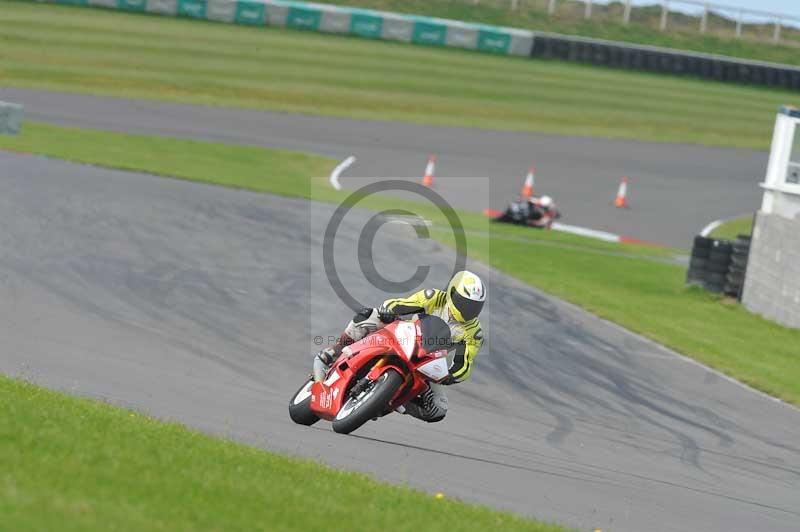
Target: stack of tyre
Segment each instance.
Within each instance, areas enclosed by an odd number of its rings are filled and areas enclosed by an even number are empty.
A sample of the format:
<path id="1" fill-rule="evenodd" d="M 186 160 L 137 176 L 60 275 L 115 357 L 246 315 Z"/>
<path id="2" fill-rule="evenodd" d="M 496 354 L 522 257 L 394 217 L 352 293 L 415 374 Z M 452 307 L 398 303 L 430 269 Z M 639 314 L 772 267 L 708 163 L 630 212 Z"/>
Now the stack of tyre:
<path id="1" fill-rule="evenodd" d="M 741 299 L 749 254 L 750 244 L 750 236 L 744 235 L 738 235 L 737 239 L 731 243 L 732 247 L 731 260 L 725 284 L 723 290 L 725 294 L 738 299 Z"/>
<path id="2" fill-rule="evenodd" d="M 729 241 L 712 239 L 701 236 L 696 236 L 694 242 L 687 278 L 687 284 L 699 285 L 712 292 L 717 293 L 723 292 L 726 282 L 726 278 L 731 263 L 732 245 Z"/>
<path id="3" fill-rule="evenodd" d="M 741 235 L 734 241 L 708 238 L 701 236 L 695 237 L 686 281 L 688 285 L 698 285 L 711 292 L 722 293 L 732 297 L 740 298 L 743 287 L 750 242 L 747 236 Z"/>

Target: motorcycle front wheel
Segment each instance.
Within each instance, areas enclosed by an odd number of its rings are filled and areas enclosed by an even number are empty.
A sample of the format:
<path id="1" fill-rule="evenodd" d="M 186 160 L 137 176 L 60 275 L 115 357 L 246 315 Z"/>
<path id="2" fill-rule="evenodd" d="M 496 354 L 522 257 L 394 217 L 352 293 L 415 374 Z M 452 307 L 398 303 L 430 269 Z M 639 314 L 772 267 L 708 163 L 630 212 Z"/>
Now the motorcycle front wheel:
<path id="1" fill-rule="evenodd" d="M 314 380 L 309 380 L 296 392 L 290 401 L 289 408 L 289 413 L 290 417 L 295 423 L 308 426 L 312 425 L 320 419 L 310 408 L 311 400 L 311 387 Z"/>
<path id="2" fill-rule="evenodd" d="M 403 376 L 393 369 L 388 369 L 355 397 L 349 397 L 342 406 L 332 424 L 333 430 L 338 433 L 347 434 L 357 429 L 371 419 L 380 416 L 385 410 L 392 398 L 404 383 Z"/>

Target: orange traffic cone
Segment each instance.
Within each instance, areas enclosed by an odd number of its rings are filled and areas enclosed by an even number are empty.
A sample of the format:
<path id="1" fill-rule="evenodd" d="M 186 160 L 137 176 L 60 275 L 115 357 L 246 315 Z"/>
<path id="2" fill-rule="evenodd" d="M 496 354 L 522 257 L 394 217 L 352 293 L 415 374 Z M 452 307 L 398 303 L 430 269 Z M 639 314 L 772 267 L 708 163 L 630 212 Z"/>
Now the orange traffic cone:
<path id="1" fill-rule="evenodd" d="M 531 166 L 525 179 L 521 194 L 522 198 L 530 198 L 534 195 L 535 177 L 535 170 L 534 166 Z"/>
<path id="2" fill-rule="evenodd" d="M 623 177 L 620 183 L 618 190 L 617 195 L 614 202 L 615 207 L 620 208 L 628 208 L 629 206 L 627 202 L 627 195 L 628 177 Z"/>
<path id="3" fill-rule="evenodd" d="M 436 155 L 430 155 L 428 161 L 422 181 L 422 184 L 427 187 L 431 187 L 433 185 L 433 181 L 435 170 Z"/>

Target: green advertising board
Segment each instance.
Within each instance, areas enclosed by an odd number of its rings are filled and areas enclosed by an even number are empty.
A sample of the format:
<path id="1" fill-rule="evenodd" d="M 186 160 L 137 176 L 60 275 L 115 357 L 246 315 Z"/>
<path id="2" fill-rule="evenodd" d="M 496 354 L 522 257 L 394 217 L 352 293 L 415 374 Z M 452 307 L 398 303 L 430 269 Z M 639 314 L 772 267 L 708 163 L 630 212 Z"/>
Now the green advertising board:
<path id="1" fill-rule="evenodd" d="M 256 2 L 244 1 L 239 0 L 237 3 L 235 18 L 235 22 L 240 24 L 259 25 L 264 25 L 266 17 L 266 8 L 265 4 Z"/>
<path id="2" fill-rule="evenodd" d="M 358 36 L 377 39 L 381 38 L 383 25 L 383 18 L 374 14 L 354 12 L 351 16 L 350 33 Z"/>
<path id="3" fill-rule="evenodd" d="M 477 49 L 482 51 L 506 54 L 508 53 L 511 43 L 511 35 L 507 33 L 503 33 L 495 31 L 483 29 L 479 31 L 477 43 Z"/>
<path id="4" fill-rule="evenodd" d="M 56 0 L 55 3 L 60 4 L 67 5 L 88 6 L 88 0 Z"/>
<path id="5" fill-rule="evenodd" d="M 130 11 L 137 11 L 142 12 L 146 10 L 147 0 L 117 0 L 117 8 L 121 10 Z"/>
<path id="6" fill-rule="evenodd" d="M 286 21 L 286 26 L 292 28 L 300 29 L 317 30 L 319 29 L 322 13 L 319 9 L 304 7 L 291 6 L 289 9 Z"/>
<path id="7" fill-rule="evenodd" d="M 447 29 L 445 25 L 437 23 L 420 20 L 414 22 L 412 37 L 412 42 L 419 44 L 423 44 L 444 46 L 445 42 Z"/>
<path id="8" fill-rule="evenodd" d="M 206 14 L 206 0 L 179 0 L 177 15 L 193 18 L 205 18 Z"/>

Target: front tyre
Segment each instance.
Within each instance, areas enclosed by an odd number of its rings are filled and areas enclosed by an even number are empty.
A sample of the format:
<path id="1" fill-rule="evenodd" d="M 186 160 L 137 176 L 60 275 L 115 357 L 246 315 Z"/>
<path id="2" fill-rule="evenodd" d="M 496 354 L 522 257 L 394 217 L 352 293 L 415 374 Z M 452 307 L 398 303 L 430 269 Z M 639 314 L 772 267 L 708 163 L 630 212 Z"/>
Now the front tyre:
<path id="1" fill-rule="evenodd" d="M 290 417 L 295 423 L 308 426 L 312 425 L 320 419 L 310 408 L 311 400 L 311 387 L 314 380 L 309 380 L 296 392 L 290 401 L 289 408 L 289 413 Z"/>
<path id="2" fill-rule="evenodd" d="M 383 373 L 356 397 L 349 397 L 342 406 L 332 424 L 333 430 L 338 433 L 347 434 L 357 429 L 371 419 L 383 415 L 389 403 L 404 382 L 403 376 L 393 369 L 388 369 Z"/>

